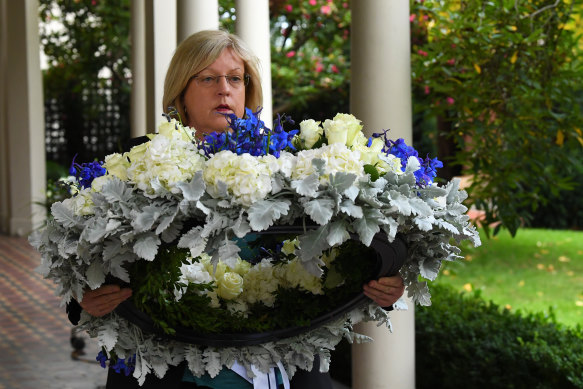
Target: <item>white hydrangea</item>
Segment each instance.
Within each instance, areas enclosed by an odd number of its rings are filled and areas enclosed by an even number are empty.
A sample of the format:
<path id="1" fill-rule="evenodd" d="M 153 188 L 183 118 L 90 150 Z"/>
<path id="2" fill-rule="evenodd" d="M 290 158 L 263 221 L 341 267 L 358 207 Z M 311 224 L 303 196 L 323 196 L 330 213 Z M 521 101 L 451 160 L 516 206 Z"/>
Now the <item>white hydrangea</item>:
<path id="1" fill-rule="evenodd" d="M 360 157 L 360 152 L 357 150 L 352 150 L 343 144 L 339 143 L 335 143 L 330 145 L 325 145 L 318 149 L 304 150 L 298 153 L 295 167 L 292 173 L 292 178 L 297 180 L 305 178 L 314 173 L 314 168 L 312 164 L 312 159 L 322 159 L 326 161 L 325 174 L 320 176 L 320 181 L 323 183 L 329 182 L 329 174 L 334 174 L 339 172 L 352 173 L 359 177 L 364 176 L 363 163 Z"/>
<path id="2" fill-rule="evenodd" d="M 92 190 L 91 188 L 84 188 L 77 192 L 76 194 L 69 198 L 67 198 L 62 201 L 62 205 L 66 207 L 72 211 L 75 215 L 82 216 L 94 215 L 94 205 L 91 194 Z"/>
<path id="3" fill-rule="evenodd" d="M 396 174 L 403 174 L 401 167 L 401 159 L 391 154 L 387 155 L 382 153 L 379 156 L 379 161 L 376 166 L 380 173 L 392 172 Z"/>
<path id="4" fill-rule="evenodd" d="M 165 122 L 160 125 L 158 134 L 152 136 L 150 142 L 134 147 L 127 155 L 130 161 L 130 165 L 127 169 L 127 176 L 129 181 L 134 183 L 148 195 L 155 195 L 158 191 L 159 185 L 173 193 L 181 192 L 176 186 L 178 183 L 191 180 L 195 173 L 204 167 L 204 159 L 187 134 L 191 130 L 182 126 L 174 120 L 170 122 Z"/>
<path id="5" fill-rule="evenodd" d="M 279 166 L 279 171 L 287 178 L 291 177 L 296 165 L 297 159 L 295 155 L 291 153 L 286 151 L 282 151 L 279 158 L 277 158 L 277 162 Z"/>
<path id="6" fill-rule="evenodd" d="M 251 304 L 259 302 L 269 307 L 273 306 L 275 302 L 275 293 L 278 288 L 278 281 L 274 276 L 274 268 L 268 259 L 263 259 L 261 262 L 253 266 L 244 276 L 244 289 L 239 298 L 248 303 Z"/>
<path id="7" fill-rule="evenodd" d="M 203 177 L 207 185 L 207 192 L 212 196 L 216 198 L 220 196 L 219 189 L 220 182 L 225 184 L 229 193 L 233 198 L 233 202 L 248 206 L 259 200 L 266 198 L 272 189 L 271 182 L 271 177 L 272 169 L 277 167 L 270 158 L 261 159 L 247 154 L 238 155 L 228 150 L 224 150 L 215 154 L 206 162 Z"/>
<path id="8" fill-rule="evenodd" d="M 298 287 L 314 294 L 323 294 L 321 279 L 308 272 L 298 258 L 292 260 L 283 266 L 277 266 L 274 271 L 275 276 L 280 279 L 281 284 L 285 287 L 293 288 L 294 287 Z"/>
<path id="9" fill-rule="evenodd" d="M 203 263 L 190 261 L 186 264 L 182 264 L 180 268 L 181 275 L 178 282 L 183 283 L 187 285 L 190 283 L 199 284 L 210 283 L 214 281 L 213 277 L 211 275 L 206 269 Z M 187 287 L 183 287 L 181 288 L 176 288 L 174 291 L 176 301 L 179 301 L 185 292 Z"/>

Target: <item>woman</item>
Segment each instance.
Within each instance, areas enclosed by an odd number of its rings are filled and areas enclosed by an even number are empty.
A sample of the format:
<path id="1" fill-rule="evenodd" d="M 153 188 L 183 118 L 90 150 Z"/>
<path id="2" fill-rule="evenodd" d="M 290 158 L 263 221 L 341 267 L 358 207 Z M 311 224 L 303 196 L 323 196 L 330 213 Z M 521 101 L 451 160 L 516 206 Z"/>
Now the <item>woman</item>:
<path id="1" fill-rule="evenodd" d="M 164 88 L 163 107 L 168 114 L 171 106 L 176 108 L 183 123 L 194 128 L 199 136 L 215 131 L 225 130 L 228 124 L 224 114 L 232 114 L 243 117 L 245 106 L 254 110 L 262 105 L 262 92 L 258 69 L 258 60 L 238 37 L 223 31 L 214 30 L 199 32 L 189 37 L 178 46 L 167 71 Z M 193 377 L 184 364 L 170 369 L 162 380 L 150 376 L 142 388 L 183 388 L 192 387 L 241 388 L 250 387 L 247 381 L 225 368 L 213 381 L 209 377 L 197 378 Z M 131 296 L 131 290 L 114 285 L 105 285 L 95 290 L 86 291 L 79 306 L 91 315 L 102 316 L 114 310 L 118 304 Z M 364 286 L 364 294 L 383 307 L 390 307 L 404 292 L 403 281 L 399 275 L 395 277 L 383 277 Z M 331 382 L 328 374 L 319 373 L 319 367 L 315 365 L 311 373 L 299 369 L 291 381 L 291 388 L 331 388 Z M 107 389 L 138 387 L 135 379 L 109 371 Z M 73 303 L 69 308 L 69 315 L 74 323 L 78 320 L 80 308 Z"/>

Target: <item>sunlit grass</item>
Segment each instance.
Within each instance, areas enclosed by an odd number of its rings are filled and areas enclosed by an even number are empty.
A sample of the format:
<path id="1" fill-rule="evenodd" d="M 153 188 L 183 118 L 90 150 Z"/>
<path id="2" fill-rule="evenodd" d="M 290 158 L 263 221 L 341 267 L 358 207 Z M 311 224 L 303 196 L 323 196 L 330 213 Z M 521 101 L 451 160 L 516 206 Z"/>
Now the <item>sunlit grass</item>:
<path id="1" fill-rule="evenodd" d="M 503 231 L 495 237 L 489 239 L 482 235 L 482 246 L 474 248 L 469 245 L 463 245 L 463 253 L 465 260 L 453 263 L 446 263 L 435 283 L 449 284 L 461 291 L 480 290 L 483 298 L 489 300 L 514 311 L 553 313 L 558 322 L 571 326 L 579 324 L 583 325 L 583 232 L 533 229 L 521 229 L 513 239 L 508 232 Z"/>

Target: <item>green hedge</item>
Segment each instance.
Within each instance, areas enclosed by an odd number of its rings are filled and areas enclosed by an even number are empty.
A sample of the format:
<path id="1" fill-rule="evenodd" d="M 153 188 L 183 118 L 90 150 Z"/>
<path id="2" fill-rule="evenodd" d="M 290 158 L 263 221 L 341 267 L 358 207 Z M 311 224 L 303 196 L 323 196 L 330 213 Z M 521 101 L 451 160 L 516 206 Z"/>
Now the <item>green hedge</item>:
<path id="1" fill-rule="evenodd" d="M 530 388 L 583 388 L 583 331 L 581 327 L 570 329 L 557 324 L 552 317 L 545 317 L 541 314 L 524 316 L 519 313 L 513 313 L 481 298 L 477 292 L 471 295 L 460 294 L 447 287 L 432 285 L 433 306 L 416 308 L 416 380 L 418 389 L 431 388 Z M 343 341 L 332 356 L 331 376 L 350 387 L 350 347 Z"/>
<path id="2" fill-rule="evenodd" d="M 524 316 L 519 313 L 513 313 L 494 304 L 485 302 L 477 293 L 470 295 L 461 295 L 448 288 L 433 286 L 433 306 L 416 309 L 417 388 L 583 388 L 583 329 L 566 329 L 554 322 L 553 318 L 545 317 L 541 314 Z"/>

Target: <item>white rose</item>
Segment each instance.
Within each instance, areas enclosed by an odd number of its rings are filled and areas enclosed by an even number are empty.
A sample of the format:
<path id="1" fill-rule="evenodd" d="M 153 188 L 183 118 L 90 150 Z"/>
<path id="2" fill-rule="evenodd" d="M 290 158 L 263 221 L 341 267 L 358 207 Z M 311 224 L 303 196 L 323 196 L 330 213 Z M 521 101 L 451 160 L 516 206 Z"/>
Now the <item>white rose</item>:
<path id="1" fill-rule="evenodd" d="M 351 147 L 357 134 L 361 131 L 362 127 L 360 120 L 356 119 L 353 115 L 338 113 L 333 120 L 327 119 L 324 123 L 324 130 L 329 144 L 340 143 Z"/>
<path id="2" fill-rule="evenodd" d="M 114 153 L 106 156 L 105 161 L 103 166 L 109 174 L 117 177 L 124 181 L 127 180 L 127 169 L 130 165 L 130 164 L 126 156 L 118 153 Z"/>
<path id="3" fill-rule="evenodd" d="M 326 137 L 329 145 L 338 143 L 339 144 L 346 145 L 347 141 L 347 129 L 339 122 L 334 121 L 327 118 L 323 124 Z"/>
<path id="4" fill-rule="evenodd" d="M 218 296 L 226 300 L 230 300 L 234 299 L 242 293 L 243 289 L 243 278 L 238 274 L 234 272 L 226 272 L 221 279 L 218 279 L 218 287 L 217 292 Z"/>
<path id="5" fill-rule="evenodd" d="M 301 121 L 300 126 L 300 138 L 304 143 L 305 147 L 309 149 L 318 141 L 323 133 L 323 129 L 320 126 L 320 122 L 317 122 L 312 119 Z"/>

